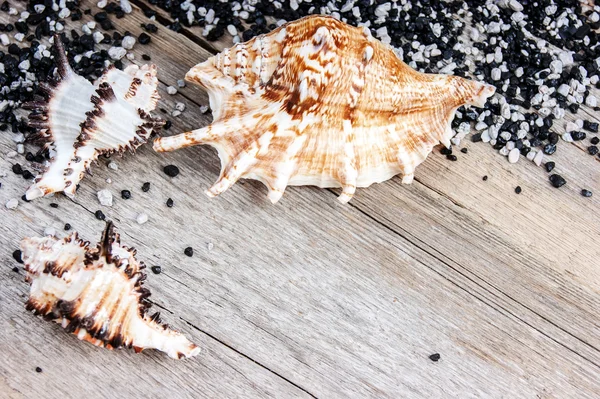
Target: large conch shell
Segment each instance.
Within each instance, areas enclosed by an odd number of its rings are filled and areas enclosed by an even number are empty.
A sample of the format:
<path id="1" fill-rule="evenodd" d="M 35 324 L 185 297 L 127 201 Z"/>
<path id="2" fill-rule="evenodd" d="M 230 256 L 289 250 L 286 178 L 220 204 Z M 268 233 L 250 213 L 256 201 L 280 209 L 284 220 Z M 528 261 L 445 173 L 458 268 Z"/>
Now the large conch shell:
<path id="1" fill-rule="evenodd" d="M 41 176 L 36 177 L 35 182 L 26 193 L 26 198 L 30 200 L 56 192 L 62 191 L 70 197 L 74 197 L 77 185 L 91 165 L 101 154 L 107 155 L 128 150 L 133 151 L 148 140 L 149 136 L 164 124 L 163 120 L 150 117 L 149 112 L 155 109 L 158 100 L 156 67 L 147 65 L 140 67 L 132 64 L 122 71 L 110 66 L 94 84 L 76 74 L 70 67 L 60 37 L 55 35 L 54 40 L 56 52 L 58 78 L 48 84 L 41 83 L 40 88 L 47 96 L 48 100 L 37 100 L 24 104 L 24 108 L 30 109 L 29 124 L 37 130 L 32 140 L 44 145 L 53 155 L 49 165 Z"/>
<path id="2" fill-rule="evenodd" d="M 311 16 L 283 25 L 270 33 L 236 45 L 192 68 L 185 79 L 198 83 L 208 91 L 214 122 L 209 126 L 172 137 L 158 138 L 153 145 L 156 151 L 169 151 L 198 144 L 209 144 L 217 149 L 222 168 L 219 179 L 206 193 L 212 197 L 220 194 L 241 178 L 257 179 L 268 187 L 271 202 L 279 201 L 287 185 L 315 185 L 321 187 L 343 187 L 339 200 L 349 202 L 356 188 L 387 180 L 399 173 L 403 174 L 402 183 L 411 183 L 416 168 L 439 142 L 449 147 L 452 135 L 451 122 L 458 107 L 467 104 L 482 107 L 495 90 L 493 86 L 453 76 L 418 73 L 401 61 L 390 47 L 373 38 L 367 29 L 352 27 L 331 17 Z"/>
<path id="3" fill-rule="evenodd" d="M 162 324 L 158 313 L 148 316 L 147 311 L 151 304 L 147 301 L 150 291 L 142 286 L 146 276 L 141 270 L 146 267 L 135 259 L 136 250 L 121 245 L 119 235 L 113 231 L 113 223 L 109 222 L 97 247 L 90 247 L 90 242 L 81 240 L 76 232 L 61 240 L 51 236 L 40 238 L 24 238 L 21 243 L 22 256 L 27 272 L 27 281 L 31 283 L 29 299 L 25 307 L 47 319 L 60 323 L 67 331 L 92 344 L 110 349 L 122 347 L 133 348 L 138 352 L 148 348 L 161 350 L 173 358 L 191 357 L 199 353 L 200 349 L 181 334 Z"/>

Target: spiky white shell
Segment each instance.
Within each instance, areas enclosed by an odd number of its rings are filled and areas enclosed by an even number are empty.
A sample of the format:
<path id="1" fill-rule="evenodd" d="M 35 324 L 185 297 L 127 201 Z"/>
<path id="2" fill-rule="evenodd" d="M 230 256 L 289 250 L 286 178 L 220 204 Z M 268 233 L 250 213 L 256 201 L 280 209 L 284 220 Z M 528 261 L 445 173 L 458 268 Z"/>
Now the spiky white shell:
<path id="1" fill-rule="evenodd" d="M 465 104 L 482 106 L 495 89 L 491 86 L 453 76 L 417 73 L 398 58 L 390 47 L 373 38 L 367 29 L 355 28 L 330 17 L 311 16 L 284 25 L 270 33 L 236 45 L 192 68 L 185 78 L 204 87 L 208 92 L 214 120 L 210 126 L 176 136 L 157 139 L 153 145 L 156 151 L 167 151 L 198 144 L 209 144 L 217 149 L 222 168 L 219 180 L 206 192 L 210 197 L 220 194 L 241 178 L 258 179 L 268 187 L 270 199 L 275 203 L 288 185 L 315 185 L 321 187 L 342 187 L 341 201 L 346 202 L 352 197 L 357 187 L 365 187 L 403 173 L 403 183 L 411 183 L 415 169 L 439 142 L 449 146 L 452 135 L 451 122 L 458 107 Z"/>
<path id="2" fill-rule="evenodd" d="M 141 285 L 147 276 L 141 271 L 145 266 L 135 259 L 135 250 L 121 245 L 118 234 L 114 233 L 109 223 L 98 246 L 92 247 L 75 233 L 61 240 L 51 236 L 40 238 L 24 238 L 21 243 L 22 256 L 27 272 L 27 281 L 31 282 L 30 295 L 26 307 L 47 319 L 55 321 L 82 340 L 111 349 L 121 347 L 134 348 L 137 352 L 149 348 L 161 350 L 173 358 L 190 357 L 199 353 L 200 349 L 181 334 L 160 323 L 158 314 L 151 316 L 147 315 L 149 291 Z"/>
<path id="3" fill-rule="evenodd" d="M 30 125 L 37 129 L 36 140 L 52 150 L 54 155 L 45 171 L 27 191 L 26 196 L 29 200 L 53 193 L 62 191 L 69 196 L 74 196 L 77 185 L 91 165 L 101 154 L 110 154 L 128 149 L 132 151 L 147 140 L 154 130 L 162 125 L 163 120 L 150 118 L 149 112 L 155 109 L 158 100 L 156 67 L 145 65 L 140 68 L 134 64 L 121 71 L 112 67 L 106 70 L 94 84 L 79 76 L 70 68 L 60 39 L 56 36 L 54 40 L 57 51 L 58 73 L 58 80 L 48 85 L 41 85 L 42 90 L 47 92 L 48 100 L 28 103 L 25 107 L 31 109 Z"/>

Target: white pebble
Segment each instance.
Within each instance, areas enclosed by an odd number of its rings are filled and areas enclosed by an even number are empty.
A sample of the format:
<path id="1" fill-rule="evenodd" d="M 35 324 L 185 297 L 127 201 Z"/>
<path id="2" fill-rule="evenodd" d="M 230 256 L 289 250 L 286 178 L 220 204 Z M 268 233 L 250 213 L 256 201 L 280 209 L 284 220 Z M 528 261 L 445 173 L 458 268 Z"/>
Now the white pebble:
<path id="1" fill-rule="evenodd" d="M 20 63 L 19 62 L 18 68 L 23 71 L 25 71 L 29 70 L 30 66 L 30 62 L 29 60 L 25 60 Z"/>
<path id="2" fill-rule="evenodd" d="M 176 102 L 175 109 L 181 112 L 183 112 L 185 109 L 185 104 L 180 102 L 178 102 L 177 104 Z"/>
<path id="3" fill-rule="evenodd" d="M 136 43 L 136 39 L 134 37 L 130 36 L 125 36 L 122 40 L 122 44 L 121 42 L 122 47 L 129 50 L 133 48 L 134 44 Z"/>
<path id="4" fill-rule="evenodd" d="M 19 154 L 15 151 L 11 151 L 6 155 L 8 159 L 9 158 L 13 158 L 17 156 Z"/>
<path id="5" fill-rule="evenodd" d="M 499 150 L 499 153 L 504 156 L 508 156 L 509 152 L 509 150 L 505 147 L 504 147 Z"/>
<path id="6" fill-rule="evenodd" d="M 113 170 L 118 170 L 118 164 L 116 162 L 112 161 L 110 163 L 109 161 L 108 168 L 109 168 Z"/>
<path id="7" fill-rule="evenodd" d="M 13 209 L 17 208 L 18 204 L 19 204 L 17 199 L 15 198 L 11 198 L 13 199 L 8 200 L 5 205 L 7 209 Z"/>
<path id="8" fill-rule="evenodd" d="M 580 128 L 579 127 L 576 123 L 569 121 L 566 125 L 566 131 L 569 132 L 576 131 Z"/>
<path id="9" fill-rule="evenodd" d="M 103 9 L 101 8 L 105 8 L 108 2 L 108 0 L 100 0 L 99 2 L 98 0 L 97 7 Z"/>
<path id="10" fill-rule="evenodd" d="M 104 38 L 104 34 L 100 32 L 97 31 L 93 33 L 93 38 L 95 43 L 97 44 L 101 42 Z"/>
<path id="11" fill-rule="evenodd" d="M 237 35 L 237 30 L 235 26 L 231 24 L 230 23 L 227 27 L 227 30 L 230 35 L 233 36 Z"/>
<path id="12" fill-rule="evenodd" d="M 7 46 L 11 43 L 10 42 L 9 38 L 7 34 L 3 34 L 1 35 L 0 36 L 0 41 L 3 46 Z"/>
<path id="13" fill-rule="evenodd" d="M 141 213 L 137 215 L 136 220 L 138 224 L 143 224 L 147 222 L 148 220 L 148 215 L 145 213 Z"/>
<path id="14" fill-rule="evenodd" d="M 526 157 L 528 160 L 533 161 L 537 153 L 535 150 L 531 150 L 527 153 Z"/>
<path id="15" fill-rule="evenodd" d="M 586 97 L 585 104 L 590 107 L 596 107 L 597 105 L 597 101 L 596 97 L 590 94 Z"/>
<path id="16" fill-rule="evenodd" d="M 113 205 L 113 197 L 112 193 L 108 190 L 104 189 L 97 192 L 97 196 L 100 203 L 104 206 L 109 206 L 109 207 Z"/>
<path id="17" fill-rule="evenodd" d="M 20 144 L 17 144 L 17 151 L 19 154 L 23 154 L 24 152 L 24 145 L 22 143 L 18 143 Z"/>
<path id="18" fill-rule="evenodd" d="M 491 76 L 492 80 L 493 80 L 497 81 L 501 79 L 501 70 L 498 68 L 493 68 L 491 72 Z"/>
<path id="19" fill-rule="evenodd" d="M 543 151 L 538 151 L 533 159 L 533 162 L 538 166 L 540 166 L 542 162 L 544 154 Z"/>
<path id="20" fill-rule="evenodd" d="M 108 51 L 108 55 L 114 60 L 119 60 L 123 58 L 126 55 L 127 51 L 125 48 L 121 47 L 111 47 Z"/>
<path id="21" fill-rule="evenodd" d="M 58 17 L 62 19 L 65 19 L 69 17 L 71 13 L 69 9 L 65 7 L 66 8 L 62 8 L 58 14 Z"/>
<path id="22" fill-rule="evenodd" d="M 210 241 L 207 245 L 207 249 L 210 251 L 214 248 L 214 244 L 211 242 Z"/>
<path id="23" fill-rule="evenodd" d="M 174 117 L 179 117 L 177 116 L 181 115 L 181 111 L 175 110 L 173 111 L 172 111 L 171 115 Z"/>
<path id="24" fill-rule="evenodd" d="M 565 97 L 567 97 L 569 94 L 570 90 L 570 86 L 566 84 L 561 84 L 557 90 L 557 93 Z"/>
<path id="25" fill-rule="evenodd" d="M 182 79 L 178 80 L 177 79 L 177 83 L 178 87 L 182 88 L 186 86 L 186 84 L 184 80 Z"/>
<path id="26" fill-rule="evenodd" d="M 130 0 L 120 0 L 120 4 L 122 11 L 128 14 L 132 12 L 132 7 L 129 1 Z"/>
<path id="27" fill-rule="evenodd" d="M 166 90 L 169 95 L 175 95 L 177 93 L 177 89 L 173 86 L 168 86 Z"/>
<path id="28" fill-rule="evenodd" d="M 508 159 L 510 163 L 517 163 L 520 157 L 520 150 L 516 148 L 513 148 L 508 154 Z"/>
<path id="29" fill-rule="evenodd" d="M 201 105 L 203 106 L 200 106 L 200 113 L 204 114 L 208 112 L 209 110 L 209 106 L 205 105 Z"/>
<path id="30" fill-rule="evenodd" d="M 567 132 L 561 136 L 564 141 L 567 142 L 573 142 L 573 137 L 572 139 L 571 133 Z"/>

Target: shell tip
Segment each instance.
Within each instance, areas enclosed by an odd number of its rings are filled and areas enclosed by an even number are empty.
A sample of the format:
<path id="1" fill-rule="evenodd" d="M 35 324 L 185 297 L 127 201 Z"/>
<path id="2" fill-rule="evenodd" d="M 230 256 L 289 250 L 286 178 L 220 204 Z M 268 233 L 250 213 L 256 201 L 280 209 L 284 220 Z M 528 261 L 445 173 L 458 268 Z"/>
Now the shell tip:
<path id="1" fill-rule="evenodd" d="M 281 198 L 283 195 L 283 191 L 272 189 L 273 190 L 269 190 L 268 197 L 268 198 L 271 202 L 273 204 L 277 203 Z"/>
<path id="2" fill-rule="evenodd" d="M 345 204 L 349 202 L 352 199 L 353 195 L 351 195 L 345 192 L 342 192 L 338 197 L 338 201 L 339 199 L 340 203 Z"/>
<path id="3" fill-rule="evenodd" d="M 407 174 L 403 175 L 402 179 L 402 183 L 405 184 L 410 184 L 413 182 L 414 178 L 414 174 L 410 173 L 412 174 Z"/>
<path id="4" fill-rule="evenodd" d="M 34 199 L 39 198 L 44 196 L 44 191 L 37 186 L 38 185 L 34 185 L 29 188 L 25 194 L 26 200 L 30 201 Z"/>

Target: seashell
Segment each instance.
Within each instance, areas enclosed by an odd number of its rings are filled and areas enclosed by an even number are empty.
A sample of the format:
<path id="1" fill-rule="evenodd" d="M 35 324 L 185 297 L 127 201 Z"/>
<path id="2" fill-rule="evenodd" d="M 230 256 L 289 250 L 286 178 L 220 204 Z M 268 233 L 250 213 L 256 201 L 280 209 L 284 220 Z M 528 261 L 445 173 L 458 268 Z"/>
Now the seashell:
<path id="1" fill-rule="evenodd" d="M 134 348 L 137 353 L 148 348 L 161 350 L 173 358 L 191 357 L 197 355 L 200 349 L 181 334 L 162 324 L 158 312 L 151 316 L 146 313 L 151 304 L 147 301 L 150 291 L 142 286 L 146 276 L 142 271 L 146 266 L 135 259 L 136 250 L 121 245 L 119 235 L 114 232 L 112 223 L 108 222 L 100 243 L 95 247 L 91 247 L 89 242 L 81 240 L 76 232 L 61 240 L 53 236 L 23 239 L 20 246 L 27 273 L 26 281 L 31 283 L 30 296 L 25 307 L 48 320 L 53 320 L 80 339 L 101 347 L 112 349 L 121 347 Z"/>
<path id="2" fill-rule="evenodd" d="M 54 40 L 57 55 L 58 79 L 48 84 L 40 84 L 40 88 L 49 99 L 30 102 L 23 106 L 32 111 L 29 116 L 29 125 L 37 130 L 32 139 L 44 145 L 53 155 L 49 165 L 41 176 L 36 177 L 35 182 L 26 193 L 26 198 L 30 200 L 56 192 L 62 191 L 69 197 L 74 197 L 77 185 L 91 165 L 101 154 L 108 155 L 116 152 L 121 153 L 125 150 L 133 150 L 147 141 L 149 136 L 164 124 L 164 120 L 153 118 L 148 114 L 156 107 L 158 99 L 156 69 L 155 65 L 138 67 L 134 64 L 121 71 L 113 67 L 108 68 L 94 84 L 77 75 L 70 67 L 60 38 L 55 35 Z"/>
<path id="3" fill-rule="evenodd" d="M 288 185 L 314 185 L 320 187 L 343 187 L 340 201 L 349 202 L 357 187 L 365 187 L 389 179 L 401 172 L 403 183 L 411 183 L 415 169 L 439 142 L 449 147 L 452 135 L 451 122 L 457 108 L 466 104 L 482 107 L 495 90 L 493 86 L 455 76 L 418 73 L 399 59 L 392 48 L 373 38 L 367 29 L 353 27 L 331 17 L 310 16 L 281 26 L 268 34 L 259 36 L 226 50 L 195 66 L 186 75 L 187 80 L 197 83 L 207 90 L 214 118 L 212 125 L 172 137 L 159 138 L 154 143 L 155 151 L 168 151 L 199 144 L 207 144 L 216 148 L 221 162 L 220 178 L 206 193 L 213 198 L 230 187 L 240 178 L 256 179 L 267 185 L 272 203 L 278 201 Z"/>

